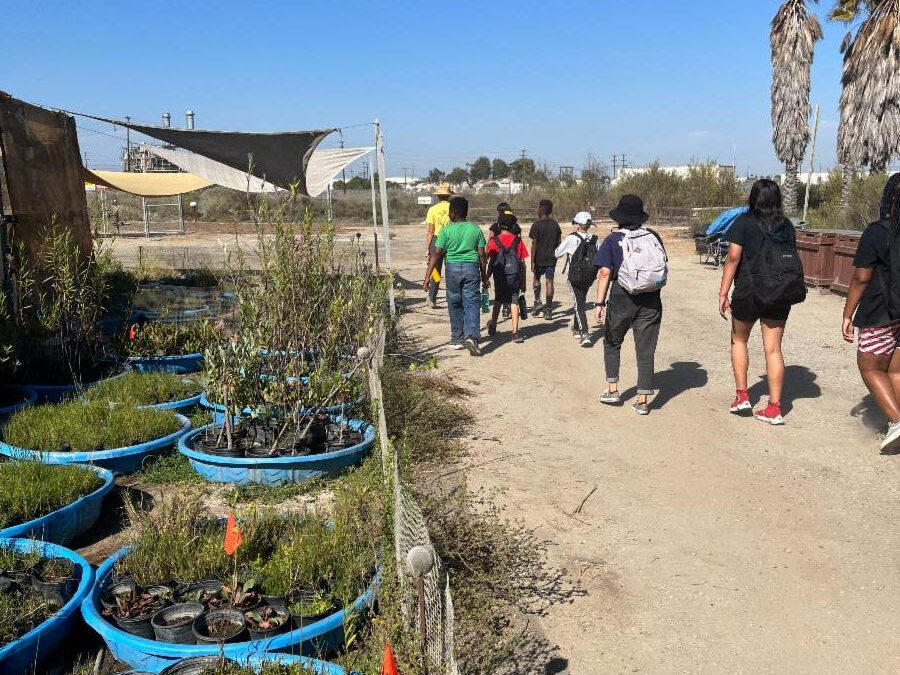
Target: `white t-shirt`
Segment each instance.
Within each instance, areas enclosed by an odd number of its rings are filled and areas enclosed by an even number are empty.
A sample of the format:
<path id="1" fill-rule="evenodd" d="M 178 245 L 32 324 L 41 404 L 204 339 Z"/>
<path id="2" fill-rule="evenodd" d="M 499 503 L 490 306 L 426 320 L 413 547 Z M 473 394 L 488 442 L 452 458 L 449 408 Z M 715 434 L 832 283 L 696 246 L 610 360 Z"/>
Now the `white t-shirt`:
<path id="1" fill-rule="evenodd" d="M 577 250 L 582 241 L 585 241 L 592 236 L 589 232 L 576 231 L 569 234 L 560 244 L 555 251 L 555 257 L 560 258 L 566 255 L 568 261 Z M 596 246 L 598 251 L 601 243 L 598 237 L 596 240 Z"/>

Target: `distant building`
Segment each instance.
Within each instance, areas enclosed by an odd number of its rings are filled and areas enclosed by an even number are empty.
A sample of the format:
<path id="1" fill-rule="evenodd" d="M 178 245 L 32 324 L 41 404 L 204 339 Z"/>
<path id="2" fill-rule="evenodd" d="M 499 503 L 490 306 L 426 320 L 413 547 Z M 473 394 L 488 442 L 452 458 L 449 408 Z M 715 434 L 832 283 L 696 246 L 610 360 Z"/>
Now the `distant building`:
<path id="1" fill-rule="evenodd" d="M 613 186 L 622 180 L 627 177 L 638 175 L 649 172 L 654 168 L 664 172 L 672 174 L 681 178 L 686 178 L 689 174 L 691 169 L 699 167 L 711 167 L 717 170 L 722 174 L 736 175 L 736 171 L 734 165 L 723 165 L 716 163 L 709 163 L 707 164 L 701 164 L 670 166 L 666 166 L 628 167 L 620 169 L 617 175 L 611 182 Z"/>
<path id="2" fill-rule="evenodd" d="M 817 185 L 825 183 L 829 180 L 830 172 L 813 172 L 811 175 L 807 172 L 798 172 L 798 183 L 806 184 L 808 182 L 813 185 Z M 783 185 L 785 181 L 786 174 L 780 174 L 777 178 L 779 182 Z"/>

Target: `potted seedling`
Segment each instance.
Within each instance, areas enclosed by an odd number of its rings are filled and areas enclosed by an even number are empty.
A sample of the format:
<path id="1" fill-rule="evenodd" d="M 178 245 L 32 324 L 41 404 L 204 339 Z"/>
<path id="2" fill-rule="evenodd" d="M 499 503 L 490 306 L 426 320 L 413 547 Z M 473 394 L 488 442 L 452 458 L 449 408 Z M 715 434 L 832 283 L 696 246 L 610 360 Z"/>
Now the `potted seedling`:
<path id="1" fill-rule="evenodd" d="M 264 639 L 287 631 L 291 624 L 291 617 L 286 607 L 264 605 L 254 610 L 245 612 L 245 617 L 251 641 L 252 640 Z"/>

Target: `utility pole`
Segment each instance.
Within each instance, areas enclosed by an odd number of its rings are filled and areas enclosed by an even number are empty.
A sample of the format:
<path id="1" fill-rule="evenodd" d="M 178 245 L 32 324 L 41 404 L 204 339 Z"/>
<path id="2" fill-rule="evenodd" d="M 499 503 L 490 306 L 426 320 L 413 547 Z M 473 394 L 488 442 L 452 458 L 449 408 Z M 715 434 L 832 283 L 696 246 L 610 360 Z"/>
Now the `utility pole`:
<path id="1" fill-rule="evenodd" d="M 342 169 L 342 191 L 345 195 L 347 190 L 346 181 L 346 174 L 345 169 Z M 340 139 L 340 145 L 341 149 L 344 149 L 344 142 L 342 129 L 339 129 Z"/>
<path id="2" fill-rule="evenodd" d="M 803 213 L 803 223 L 807 221 L 809 202 L 809 197 L 813 173 L 817 134 L 819 123 L 819 105 L 816 105 L 815 111 L 814 126 L 812 137 L 811 149 L 810 153 L 809 172 L 807 177 Z"/>
<path id="3" fill-rule="evenodd" d="M 404 176 L 404 190 L 406 190 L 408 185 L 407 178 L 407 170 L 409 170 L 405 167 L 403 168 Z"/>
<path id="4" fill-rule="evenodd" d="M 619 170 L 627 168 L 629 165 L 627 161 L 627 157 L 625 153 L 618 155 L 614 153 L 612 156 L 613 180 L 617 177 Z"/>
<path id="5" fill-rule="evenodd" d="M 130 127 L 126 127 L 126 171 L 129 172 L 131 171 L 130 136 Z M 130 123 L 130 116 L 126 116 L 125 120 Z"/>

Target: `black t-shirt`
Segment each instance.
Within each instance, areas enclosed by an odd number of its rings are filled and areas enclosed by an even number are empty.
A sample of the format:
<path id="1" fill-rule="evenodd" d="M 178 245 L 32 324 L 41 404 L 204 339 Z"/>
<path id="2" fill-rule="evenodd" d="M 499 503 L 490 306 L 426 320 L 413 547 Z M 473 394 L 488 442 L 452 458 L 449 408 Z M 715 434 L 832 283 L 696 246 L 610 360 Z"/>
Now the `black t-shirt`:
<path id="1" fill-rule="evenodd" d="M 533 252 L 533 264 L 538 267 L 550 267 L 556 265 L 555 249 L 560 245 L 562 232 L 558 222 L 552 219 L 546 218 L 535 221 L 530 228 L 529 237 L 534 241 Z"/>
<path id="2" fill-rule="evenodd" d="M 742 254 L 734 281 L 733 297 L 740 298 L 745 298 L 753 295 L 752 267 L 761 249 L 764 236 L 758 219 L 751 214 L 743 214 L 736 219 L 729 229 L 725 237 L 729 242 L 742 246 Z M 777 239 L 790 242 L 796 247 L 796 233 L 792 223 L 787 218 L 783 218 L 773 227 L 772 236 Z"/>
<path id="3" fill-rule="evenodd" d="M 887 310 L 885 294 L 884 292 L 888 277 L 890 261 L 890 232 L 886 223 L 872 222 L 861 236 L 854 259 L 854 267 L 873 269 L 873 276 L 862 296 L 853 321 L 855 326 L 860 328 L 884 326 L 892 322 Z"/>

